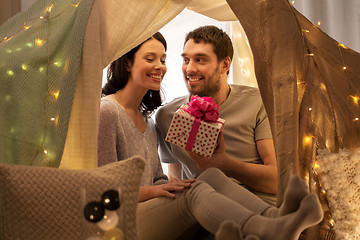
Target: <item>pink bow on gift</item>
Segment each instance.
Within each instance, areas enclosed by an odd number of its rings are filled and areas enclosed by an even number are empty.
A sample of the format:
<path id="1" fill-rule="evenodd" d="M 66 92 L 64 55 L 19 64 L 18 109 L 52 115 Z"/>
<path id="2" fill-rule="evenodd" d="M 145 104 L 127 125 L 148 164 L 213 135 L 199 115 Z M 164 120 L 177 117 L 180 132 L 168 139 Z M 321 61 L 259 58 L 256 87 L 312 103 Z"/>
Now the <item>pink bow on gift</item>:
<path id="1" fill-rule="evenodd" d="M 215 122 L 218 120 L 219 116 L 219 107 L 214 100 L 210 97 L 200 97 L 197 95 L 193 97 L 192 97 L 191 101 L 188 103 L 189 107 L 186 111 L 190 113 L 193 117 L 199 118 L 207 122 Z"/>

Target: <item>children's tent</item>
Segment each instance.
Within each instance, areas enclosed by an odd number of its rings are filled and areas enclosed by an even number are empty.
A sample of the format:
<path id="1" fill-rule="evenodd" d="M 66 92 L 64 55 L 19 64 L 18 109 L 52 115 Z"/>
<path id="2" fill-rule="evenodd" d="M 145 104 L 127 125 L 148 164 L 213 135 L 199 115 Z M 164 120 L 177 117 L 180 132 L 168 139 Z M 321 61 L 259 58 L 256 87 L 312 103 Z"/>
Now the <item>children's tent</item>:
<path id="1" fill-rule="evenodd" d="M 291 175 L 298 174 L 308 182 L 310 190 L 317 193 L 322 201 L 325 212 L 324 221 L 317 227 L 308 231 L 307 239 L 334 239 L 332 214 L 341 207 L 329 199 L 336 197 L 325 194 L 319 173 L 316 158 L 319 149 L 326 149 L 330 154 L 344 150 L 355 151 L 360 145 L 360 110 L 358 104 L 360 85 L 360 55 L 328 36 L 293 8 L 287 0 L 226 0 L 139 0 L 135 1 L 121 0 L 39 0 L 26 11 L 15 16 L 0 27 L 0 96 L 2 103 L 0 107 L 0 162 L 17 164 L 48 166 L 75 169 L 87 169 L 97 167 L 97 132 L 98 110 L 101 93 L 102 70 L 111 62 L 152 35 L 186 8 L 220 20 L 239 20 L 249 40 L 254 59 L 257 82 L 270 120 L 278 163 L 278 204 L 282 202 L 284 190 Z M 341 183 L 359 192 L 359 182 L 346 176 Z M 331 166 L 329 171 L 323 173 L 324 180 L 335 176 Z M 351 158 L 352 169 L 359 165 L 359 158 Z M 359 205 L 352 206 L 359 211 Z"/>

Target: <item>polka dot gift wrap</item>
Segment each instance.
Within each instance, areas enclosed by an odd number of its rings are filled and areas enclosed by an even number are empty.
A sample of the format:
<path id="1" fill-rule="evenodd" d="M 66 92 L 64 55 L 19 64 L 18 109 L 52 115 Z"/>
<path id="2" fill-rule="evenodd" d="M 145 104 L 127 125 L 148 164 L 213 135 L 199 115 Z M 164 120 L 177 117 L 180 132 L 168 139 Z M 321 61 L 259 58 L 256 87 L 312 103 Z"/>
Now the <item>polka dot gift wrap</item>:
<path id="1" fill-rule="evenodd" d="M 225 120 L 219 118 L 214 122 L 208 122 L 200 119 L 193 116 L 187 111 L 189 107 L 188 105 L 183 105 L 175 112 L 166 137 L 165 140 L 171 143 L 179 146 L 186 149 L 205 157 L 211 157 L 217 145 L 217 140 L 218 136 L 224 125 Z"/>

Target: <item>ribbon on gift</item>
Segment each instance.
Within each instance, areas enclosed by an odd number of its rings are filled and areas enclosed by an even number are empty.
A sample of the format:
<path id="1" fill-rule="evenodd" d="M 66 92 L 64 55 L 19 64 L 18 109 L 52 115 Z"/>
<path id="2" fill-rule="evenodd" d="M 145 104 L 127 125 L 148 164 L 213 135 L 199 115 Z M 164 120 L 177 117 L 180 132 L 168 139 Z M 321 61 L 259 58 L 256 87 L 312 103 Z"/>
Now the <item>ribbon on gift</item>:
<path id="1" fill-rule="evenodd" d="M 214 100 L 210 97 L 200 97 L 197 95 L 192 97 L 191 101 L 188 103 L 189 107 L 184 111 L 186 111 L 196 118 L 199 118 L 207 122 L 215 122 L 218 120 L 219 116 L 219 107 Z"/>
<path id="2" fill-rule="evenodd" d="M 218 121 L 219 115 L 219 107 L 211 97 L 200 97 L 196 95 L 196 96 L 192 97 L 192 100 L 188 103 L 189 107 L 187 108 L 180 108 L 187 112 L 194 117 L 195 117 L 187 142 L 185 149 L 189 151 L 193 148 L 196 138 L 201 122 L 201 120 L 208 122 L 218 122 L 222 124 L 224 124 L 222 122 Z"/>
<path id="3" fill-rule="evenodd" d="M 196 139 L 196 136 L 198 132 L 201 122 L 202 121 L 198 118 L 195 118 L 193 123 L 192 126 L 191 130 L 189 134 L 189 137 L 187 141 L 185 149 L 189 151 L 192 149 Z"/>

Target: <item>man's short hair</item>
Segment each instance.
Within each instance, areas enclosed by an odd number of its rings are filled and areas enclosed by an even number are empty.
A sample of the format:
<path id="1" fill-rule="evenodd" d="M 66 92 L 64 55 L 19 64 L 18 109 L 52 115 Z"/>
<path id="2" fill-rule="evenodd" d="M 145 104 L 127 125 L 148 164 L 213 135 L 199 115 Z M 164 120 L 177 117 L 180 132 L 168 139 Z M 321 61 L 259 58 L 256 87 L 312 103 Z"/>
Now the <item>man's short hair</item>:
<path id="1" fill-rule="evenodd" d="M 196 43 L 204 42 L 205 43 L 209 43 L 213 45 L 213 49 L 217 57 L 219 62 L 229 56 L 232 61 L 233 55 L 233 48 L 231 40 L 227 34 L 221 29 L 215 26 L 202 26 L 191 31 L 186 35 L 184 45 L 185 45 L 188 40 L 192 39 Z"/>

